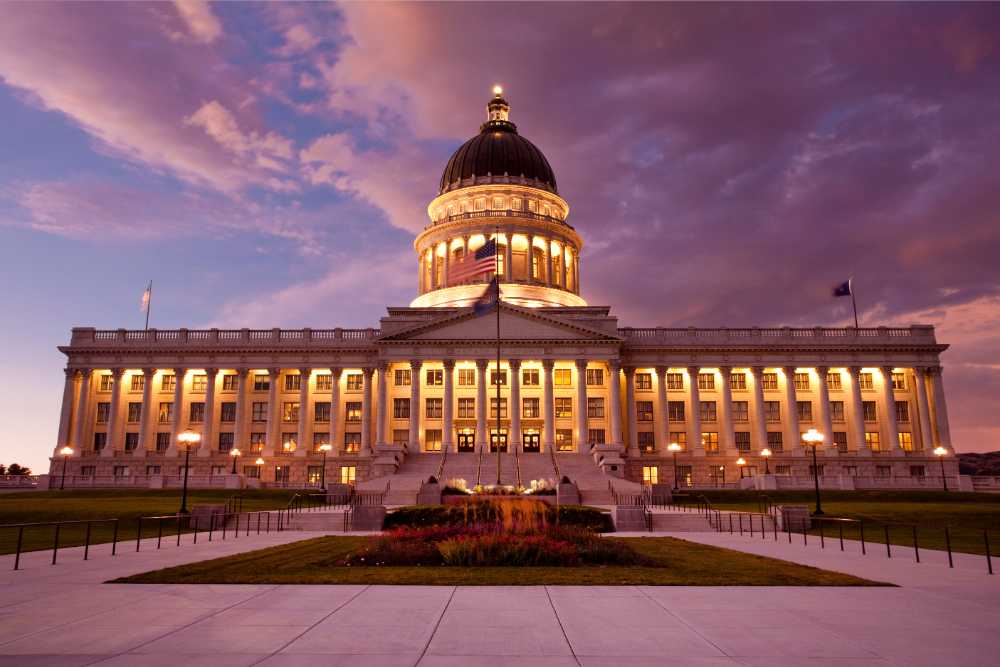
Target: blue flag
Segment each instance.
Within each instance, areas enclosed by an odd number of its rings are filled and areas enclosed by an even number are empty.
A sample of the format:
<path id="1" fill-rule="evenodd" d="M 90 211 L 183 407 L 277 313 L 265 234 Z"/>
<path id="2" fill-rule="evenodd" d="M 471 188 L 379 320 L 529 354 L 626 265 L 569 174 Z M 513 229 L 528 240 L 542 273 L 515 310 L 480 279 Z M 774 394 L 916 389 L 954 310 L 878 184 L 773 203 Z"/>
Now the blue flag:
<path id="1" fill-rule="evenodd" d="M 852 296 L 851 284 L 851 279 L 842 283 L 838 285 L 833 288 L 833 297 Z"/>
<path id="2" fill-rule="evenodd" d="M 499 283 L 495 276 L 491 281 L 482 295 L 474 304 L 474 311 L 477 316 L 480 316 L 490 312 L 498 305 L 499 299 Z"/>

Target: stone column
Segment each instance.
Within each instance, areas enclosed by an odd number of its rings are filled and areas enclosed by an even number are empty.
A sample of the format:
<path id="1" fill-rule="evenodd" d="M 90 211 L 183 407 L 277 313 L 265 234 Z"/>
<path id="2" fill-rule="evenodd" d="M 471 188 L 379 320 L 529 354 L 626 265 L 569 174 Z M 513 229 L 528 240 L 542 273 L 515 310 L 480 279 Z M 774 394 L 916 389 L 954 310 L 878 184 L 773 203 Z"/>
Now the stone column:
<path id="1" fill-rule="evenodd" d="M 896 417 L 895 402 L 892 378 L 893 366 L 884 366 L 880 368 L 882 379 L 882 399 L 884 412 L 881 420 L 882 430 L 882 436 L 886 443 L 881 449 L 885 452 L 900 453 L 902 450 L 899 443 L 898 428 Z"/>
<path id="2" fill-rule="evenodd" d="M 184 383 L 186 376 L 186 368 L 174 368 L 174 389 L 172 409 L 171 440 L 167 452 L 167 456 L 174 456 L 178 455 L 178 437 L 184 429 L 183 411 L 184 389 Z"/>
<path id="3" fill-rule="evenodd" d="M 587 451 L 588 430 L 588 401 L 586 379 L 587 359 L 576 359 L 577 385 L 577 427 L 576 452 L 583 452 Z"/>
<path id="4" fill-rule="evenodd" d="M 454 409 L 455 405 L 454 392 L 454 378 L 455 360 L 446 358 L 443 362 L 443 372 L 444 378 L 442 415 L 443 419 L 442 446 L 442 452 L 451 452 L 455 450 L 454 421 Z M 419 408 L 416 420 L 411 409 L 411 440 L 416 442 L 419 425 Z M 412 386 L 411 387 L 411 406 L 414 402 Z M 419 403 L 419 392 L 417 392 L 417 399 Z"/>
<path id="5" fill-rule="evenodd" d="M 83 451 L 85 445 L 84 441 L 87 433 L 87 426 L 89 419 L 89 408 L 90 386 L 92 373 L 92 369 L 86 368 L 80 370 L 81 380 L 78 386 L 77 413 L 75 418 L 73 443 L 79 452 Z"/>
<path id="6" fill-rule="evenodd" d="M 797 407 L 797 398 L 794 381 L 795 367 L 791 366 L 782 367 L 784 377 L 785 389 L 784 395 L 785 401 L 784 429 L 785 451 L 799 455 L 803 455 L 803 448 L 799 426 Z"/>
<path id="7" fill-rule="evenodd" d="M 563 289 L 567 289 L 567 280 L 566 282 L 567 275 L 566 252 L 565 244 L 561 244 L 560 249 L 560 256 L 561 286 Z"/>
<path id="8" fill-rule="evenodd" d="M 71 445 L 71 425 L 75 394 L 76 369 L 65 368 L 64 371 L 64 388 L 57 439 L 54 456 L 59 456 L 59 450 L 63 447 Z"/>
<path id="9" fill-rule="evenodd" d="M 370 456 L 372 452 L 371 430 L 372 414 L 372 385 L 375 368 L 370 366 L 363 368 L 362 412 L 361 439 L 360 455 L 365 456 Z"/>
<path id="10" fill-rule="evenodd" d="M 446 250 L 444 258 L 444 269 L 443 273 L 444 287 L 450 286 L 451 243 L 451 240 L 449 239 L 445 241 L 445 246 Z"/>
<path id="11" fill-rule="evenodd" d="M 620 448 L 622 447 L 623 443 L 621 428 L 621 414 L 620 381 L 621 366 L 618 360 L 609 361 L 609 379 L 610 399 L 611 403 L 609 424 L 611 432 L 609 436 L 610 443 Z"/>
<path id="12" fill-rule="evenodd" d="M 523 451 L 522 446 L 521 415 L 521 399 L 520 394 L 521 372 L 521 359 L 509 359 L 510 375 L 510 407 L 509 405 L 510 426 L 511 452 Z"/>
<path id="13" fill-rule="evenodd" d="M 950 433 L 950 426 L 943 384 L 942 367 L 936 366 L 927 370 L 930 375 L 932 392 L 930 399 L 931 407 L 935 416 L 934 420 L 937 436 L 935 446 L 939 445 L 948 449 L 954 454 Z"/>
<path id="14" fill-rule="evenodd" d="M 724 366 L 719 368 L 721 385 L 720 446 L 720 451 L 731 456 L 738 456 L 735 441 L 733 419 L 731 381 L 732 367 Z"/>
<path id="15" fill-rule="evenodd" d="M 375 445 L 376 451 L 380 450 L 386 446 L 387 397 L 387 378 L 389 367 L 388 362 L 381 362 L 378 367 L 378 382 L 376 398 L 375 433 Z"/>
<path id="16" fill-rule="evenodd" d="M 125 372 L 125 368 L 112 368 L 112 384 L 111 399 L 107 430 L 107 442 L 105 448 L 100 454 L 104 457 L 114 457 L 116 446 L 119 444 L 119 431 L 121 426 L 120 411 L 121 413 L 120 405 L 122 389 L 122 382 Z M 122 445 L 117 449 L 124 449 Z"/>
<path id="17" fill-rule="evenodd" d="M 234 446 L 249 454 L 249 439 L 247 433 L 248 424 L 247 421 L 247 395 L 250 370 L 243 367 L 243 369 L 237 369 L 236 406 L 234 437 Z"/>
<path id="18" fill-rule="evenodd" d="M 552 259 L 552 255 L 551 251 L 552 245 L 552 239 L 546 236 L 544 240 L 545 244 L 546 276 L 545 274 L 546 286 L 551 287 L 553 282 Z"/>
<path id="19" fill-rule="evenodd" d="M 919 367 L 914 369 L 914 382 L 917 392 L 917 404 L 920 433 L 920 445 L 925 453 L 930 453 L 933 448 L 933 441 L 927 387 L 926 386 L 927 379 L 926 368 Z"/>
<path id="20" fill-rule="evenodd" d="M 343 434 L 340 429 L 344 421 L 340 419 L 340 382 L 342 369 L 331 365 L 330 369 L 331 373 L 331 390 L 330 397 L 331 405 L 329 427 L 330 439 L 330 443 L 332 447 L 332 452 L 340 452 L 343 448 Z"/>
<path id="21" fill-rule="evenodd" d="M 663 455 L 667 453 L 670 442 L 669 410 L 668 405 L 667 380 L 668 367 L 664 366 L 656 366 L 657 384 L 657 409 L 659 418 L 658 427 L 654 442 L 659 453 Z"/>
<path id="22" fill-rule="evenodd" d="M 687 415 L 688 435 L 688 449 L 694 456 L 705 456 L 706 454 L 701 437 L 700 396 L 700 390 L 698 384 L 699 367 L 688 366 L 687 370 L 689 395 L 689 410 Z"/>
<path id="23" fill-rule="evenodd" d="M 764 399 L 763 395 L 762 376 L 764 371 L 764 367 L 755 366 L 750 368 L 753 385 L 753 399 L 750 406 L 751 415 L 750 416 L 751 422 L 752 438 L 758 454 L 763 449 L 767 447 L 767 432 L 764 414 Z"/>
<path id="24" fill-rule="evenodd" d="M 554 360 L 548 359 L 542 360 L 544 380 L 543 381 L 544 424 L 543 435 L 543 446 L 546 451 L 553 451 L 555 447 L 554 436 L 554 388 L 553 384 L 554 366 Z"/>
<path id="25" fill-rule="evenodd" d="M 827 451 L 833 454 L 838 453 L 837 446 L 833 437 L 833 427 L 831 419 L 829 403 L 829 392 L 827 380 L 827 376 L 829 372 L 829 368 L 825 366 L 821 366 L 816 369 L 818 377 L 818 422 L 823 433 L 826 439 L 825 443 Z"/>
<path id="26" fill-rule="evenodd" d="M 418 257 L 418 286 L 419 294 L 423 294 L 425 291 L 425 256 L 423 252 Z"/>
<path id="27" fill-rule="evenodd" d="M 512 259 L 512 240 L 513 234 L 507 234 L 507 241 L 505 251 L 505 278 L 507 282 L 513 282 Z"/>
<path id="28" fill-rule="evenodd" d="M 528 264 L 528 282 L 531 284 L 537 284 L 538 280 L 535 278 L 533 269 L 535 245 L 536 236 L 530 235 L 528 240 L 529 244 L 529 248 L 527 260 Z"/>
<path id="29" fill-rule="evenodd" d="M 626 394 L 626 421 L 628 434 L 627 439 L 627 452 L 630 457 L 639 457 L 637 431 L 636 407 L 634 390 L 635 386 L 635 367 L 629 366 L 624 367 Z"/>
<path id="30" fill-rule="evenodd" d="M 310 420 L 309 417 L 310 386 L 312 369 L 304 367 L 299 369 L 300 377 L 299 399 L 298 440 L 298 447 L 295 452 L 296 456 L 305 457 L 312 451 L 312 446 L 311 435 L 309 431 Z"/>
<path id="31" fill-rule="evenodd" d="M 431 246 L 431 289 L 434 290 L 440 287 L 437 280 L 437 269 L 439 260 L 437 254 L 437 243 L 433 243 Z"/>
<path id="32" fill-rule="evenodd" d="M 849 441 L 853 439 L 858 455 L 867 455 L 872 452 L 865 441 L 865 432 L 860 381 L 861 367 L 853 366 L 847 369 L 850 379 L 850 410 L 849 421 L 850 431 Z"/>
<path id="33" fill-rule="evenodd" d="M 487 430 L 487 406 L 488 360 L 482 359 L 476 360 L 477 372 L 477 395 L 476 404 L 477 432 L 476 436 L 479 451 L 488 451 L 489 445 L 489 434 Z"/>
<path id="34" fill-rule="evenodd" d="M 575 293 L 579 294 L 581 293 L 580 278 L 579 252 L 574 252 L 574 270 L 575 274 L 574 283 Z"/>
<path id="35" fill-rule="evenodd" d="M 269 380 L 269 390 L 268 413 L 266 425 L 266 441 L 263 450 L 263 456 L 273 456 L 276 451 L 282 451 L 279 434 L 280 426 L 278 383 L 281 377 L 279 368 L 268 368 Z"/>
<path id="36" fill-rule="evenodd" d="M 201 445 L 198 451 L 200 457 L 209 457 L 213 451 L 217 451 L 217 444 L 213 442 L 215 438 L 215 394 L 217 378 L 219 369 L 215 368 L 206 368 L 206 390 L 204 399 L 205 405 Z"/>
<path id="37" fill-rule="evenodd" d="M 139 441 L 133 455 L 137 457 L 144 457 L 150 449 L 150 434 L 153 427 L 152 420 L 156 410 L 152 404 L 152 390 L 155 378 L 156 369 L 147 367 L 142 369 L 144 378 L 143 383 L 142 405 L 140 414 L 139 435 Z"/>
<path id="38" fill-rule="evenodd" d="M 411 378 L 410 389 L 410 402 L 409 425 L 408 445 L 411 450 L 416 453 L 420 453 L 419 430 L 420 427 L 421 403 L 421 375 L 422 361 L 418 359 L 410 361 Z M 445 390 L 447 395 L 450 382 L 446 379 Z M 443 439 L 446 437 L 442 434 Z"/>

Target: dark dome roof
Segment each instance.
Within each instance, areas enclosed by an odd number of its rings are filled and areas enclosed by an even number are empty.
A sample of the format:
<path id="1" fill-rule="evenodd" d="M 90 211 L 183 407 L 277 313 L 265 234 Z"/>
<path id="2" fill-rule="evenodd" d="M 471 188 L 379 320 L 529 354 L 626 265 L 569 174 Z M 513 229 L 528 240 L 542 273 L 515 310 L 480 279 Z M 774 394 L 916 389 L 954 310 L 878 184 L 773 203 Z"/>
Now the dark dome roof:
<path id="1" fill-rule="evenodd" d="M 506 120 L 493 120 L 482 124 L 480 133 L 460 146 L 449 160 L 441 178 L 439 194 L 473 184 L 496 183 L 516 183 L 558 193 L 554 173 L 543 153 L 531 142 L 517 133 L 516 125 Z"/>

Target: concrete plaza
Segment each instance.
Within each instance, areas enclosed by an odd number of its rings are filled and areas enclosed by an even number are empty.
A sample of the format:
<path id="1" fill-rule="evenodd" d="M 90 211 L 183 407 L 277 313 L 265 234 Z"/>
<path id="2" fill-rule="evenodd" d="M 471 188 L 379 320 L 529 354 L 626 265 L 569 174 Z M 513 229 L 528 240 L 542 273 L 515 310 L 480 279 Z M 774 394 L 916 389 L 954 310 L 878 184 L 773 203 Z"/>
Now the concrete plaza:
<path id="1" fill-rule="evenodd" d="M 707 587 L 484 587 L 120 585 L 102 584 L 111 578 L 301 539 L 307 535 L 289 532 L 179 547 L 122 551 L 112 559 L 104 545 L 93 549 L 90 561 L 79 561 L 79 552 L 68 548 L 56 566 L 47 565 L 48 554 L 30 554 L 21 572 L 12 572 L 10 556 L 0 557 L 0 665 L 257 665 L 463 665 L 836 665 L 994 665 L 1000 652 L 1000 577 L 990 577 L 970 559 L 951 571 L 929 554 L 919 566 L 901 553 L 892 559 L 771 542 L 713 533 L 686 533 L 679 537 L 826 567 L 899 584 L 899 588 Z"/>

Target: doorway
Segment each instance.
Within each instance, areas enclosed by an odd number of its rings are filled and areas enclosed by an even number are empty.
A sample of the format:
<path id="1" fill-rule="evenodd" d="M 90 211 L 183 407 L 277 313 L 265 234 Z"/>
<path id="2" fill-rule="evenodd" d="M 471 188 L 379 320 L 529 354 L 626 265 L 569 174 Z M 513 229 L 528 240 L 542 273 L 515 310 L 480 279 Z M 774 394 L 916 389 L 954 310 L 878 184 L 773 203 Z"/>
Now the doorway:
<path id="1" fill-rule="evenodd" d="M 475 452 L 475 438 L 474 433 L 459 433 L 458 435 L 457 452 Z"/>
<path id="2" fill-rule="evenodd" d="M 526 453 L 540 453 L 540 433 L 525 433 L 522 438 L 523 442 L 523 451 Z"/>
<path id="3" fill-rule="evenodd" d="M 490 440 L 490 452 L 494 453 L 498 452 L 506 453 L 508 450 L 508 436 L 506 431 L 499 432 L 495 431 L 491 431 Z"/>

